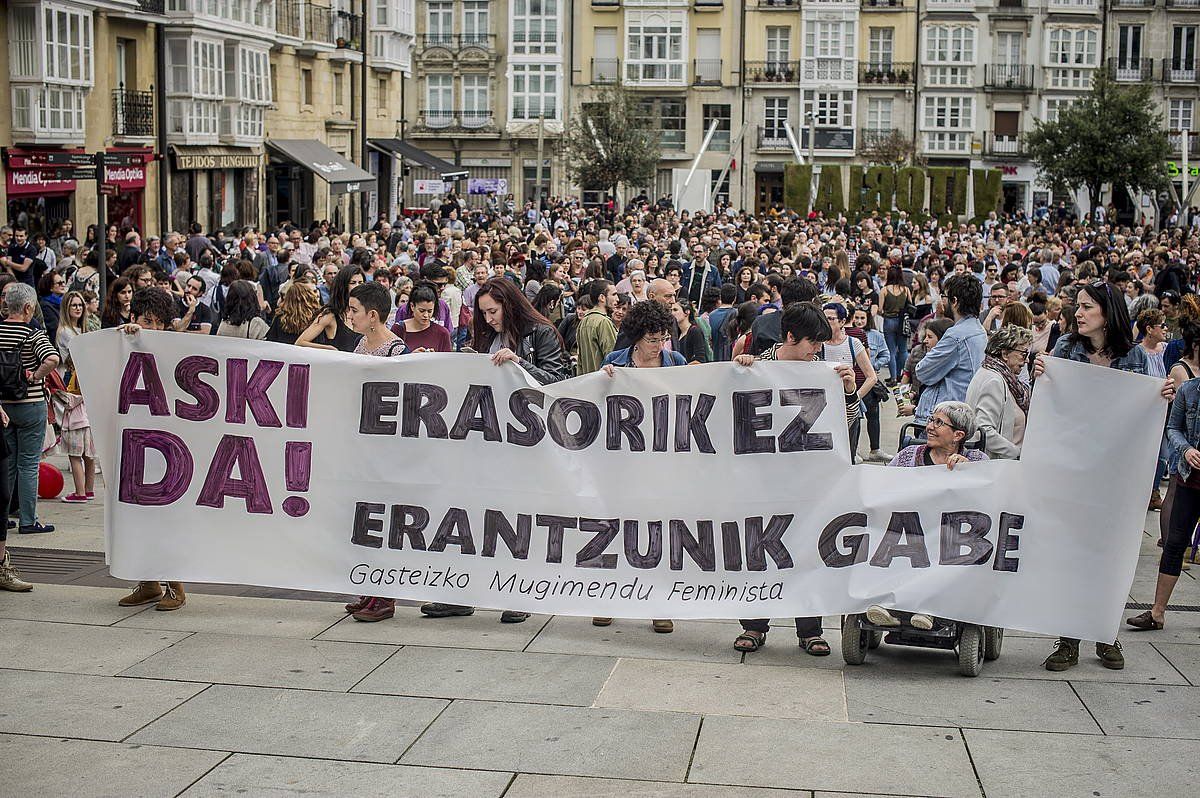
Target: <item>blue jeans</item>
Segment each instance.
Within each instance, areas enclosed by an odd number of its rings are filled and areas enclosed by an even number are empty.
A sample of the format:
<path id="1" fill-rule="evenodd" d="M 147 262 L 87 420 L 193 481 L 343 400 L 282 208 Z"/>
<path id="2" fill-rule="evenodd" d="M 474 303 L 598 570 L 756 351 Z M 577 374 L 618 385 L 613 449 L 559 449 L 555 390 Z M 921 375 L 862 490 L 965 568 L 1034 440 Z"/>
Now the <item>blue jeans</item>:
<path id="1" fill-rule="evenodd" d="M 898 381 L 907 358 L 908 337 L 904 332 L 903 317 L 898 316 L 893 318 L 884 317 L 884 326 L 883 330 L 887 347 L 891 357 L 890 370 L 892 379 Z"/>
<path id="2" fill-rule="evenodd" d="M 38 496 L 38 478 L 47 420 L 47 403 L 43 400 L 29 403 L 3 403 L 3 407 L 10 420 L 4 432 L 10 453 L 7 463 L 6 481 L 10 491 L 17 490 L 19 505 L 19 522 L 22 527 L 37 523 L 36 509 Z"/>

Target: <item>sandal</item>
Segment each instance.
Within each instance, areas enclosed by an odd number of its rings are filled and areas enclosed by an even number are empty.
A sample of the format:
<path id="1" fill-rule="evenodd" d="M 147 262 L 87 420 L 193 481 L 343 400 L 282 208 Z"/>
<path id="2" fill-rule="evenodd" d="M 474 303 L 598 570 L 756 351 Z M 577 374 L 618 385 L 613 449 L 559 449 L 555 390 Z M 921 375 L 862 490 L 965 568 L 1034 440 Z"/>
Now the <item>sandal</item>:
<path id="1" fill-rule="evenodd" d="M 1153 630 L 1160 630 L 1164 628 L 1164 623 L 1153 618 L 1151 611 L 1146 611 L 1138 615 L 1127 619 L 1126 622 L 1129 626 L 1142 631 Z"/>
<path id="2" fill-rule="evenodd" d="M 807 638 L 801 638 L 799 642 L 800 647 L 808 654 L 814 656 L 821 657 L 830 655 L 831 651 L 829 644 L 821 636 Z"/>
<path id="3" fill-rule="evenodd" d="M 746 653 L 756 652 L 764 646 L 766 641 L 766 632 L 745 631 L 736 638 L 733 645 L 735 650 Z"/>

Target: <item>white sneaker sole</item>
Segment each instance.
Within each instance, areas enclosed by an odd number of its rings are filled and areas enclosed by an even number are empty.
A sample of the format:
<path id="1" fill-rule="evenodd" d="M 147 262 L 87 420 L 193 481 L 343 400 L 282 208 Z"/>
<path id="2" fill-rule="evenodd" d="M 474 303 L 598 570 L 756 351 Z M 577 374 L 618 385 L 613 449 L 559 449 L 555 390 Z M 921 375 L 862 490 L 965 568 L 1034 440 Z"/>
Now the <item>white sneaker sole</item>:
<path id="1" fill-rule="evenodd" d="M 921 614 L 915 614 L 911 616 L 910 623 L 911 626 L 916 629 L 926 631 L 932 630 L 934 625 L 931 617 Z"/>
<path id="2" fill-rule="evenodd" d="M 866 614 L 867 620 L 872 624 L 877 626 L 894 627 L 901 626 L 900 621 L 884 608 L 877 606 L 872 606 L 867 609 Z"/>

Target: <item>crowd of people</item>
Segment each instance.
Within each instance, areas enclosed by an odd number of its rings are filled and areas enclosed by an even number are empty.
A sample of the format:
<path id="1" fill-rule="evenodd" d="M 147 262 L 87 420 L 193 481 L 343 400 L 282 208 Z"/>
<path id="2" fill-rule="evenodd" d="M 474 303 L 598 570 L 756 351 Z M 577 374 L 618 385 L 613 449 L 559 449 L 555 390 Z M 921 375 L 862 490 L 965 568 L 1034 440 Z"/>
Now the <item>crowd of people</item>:
<path id="1" fill-rule="evenodd" d="M 37 516 L 37 468 L 53 445 L 70 458 L 73 489 L 62 501 L 85 502 L 94 499 L 94 448 L 68 344 L 74 337 L 104 327 L 165 329 L 185 334 L 229 336 L 388 357 L 431 351 L 486 353 L 495 364 L 515 363 L 544 385 L 591 372 L 727 361 L 746 369 L 760 360 L 819 360 L 833 363 L 844 384 L 852 456 L 897 467 L 945 467 L 986 458 L 1019 459 L 1032 394 L 1050 356 L 1145 374 L 1162 379 L 1162 418 L 1138 419 L 1162 444 L 1149 510 L 1160 511 L 1160 579 L 1151 609 L 1126 621 L 1135 630 L 1162 629 L 1173 586 L 1200 542 L 1200 305 L 1195 290 L 1200 267 L 1200 228 L 1124 227 L 1047 214 L 944 226 L 895 214 L 852 220 L 774 211 L 758 216 L 728 209 L 691 213 L 640 197 L 622 209 L 551 200 L 541 208 L 469 207 L 452 193 L 423 215 L 378 221 L 370 230 L 350 234 L 323 223 L 211 235 L 198 226 L 157 237 L 109 226 L 104 264 L 99 261 L 94 228 L 79 242 L 69 222 L 34 241 L 20 228 L 0 228 L 0 268 L 4 321 L 0 326 L 0 452 L 7 464 L 0 505 L 18 512 L 8 527 L 29 535 L 54 531 Z M 120 603 L 175 610 L 187 603 L 183 584 L 141 582 Z M 930 629 L 941 621 L 915 608 L 873 606 L 867 614 L 872 623 Z M 887 452 L 879 421 L 885 409 L 912 422 L 912 444 Z M 345 608 L 356 620 L 374 622 L 394 617 L 395 600 L 365 595 Z M 800 647 L 814 657 L 830 654 L 819 618 L 796 618 Z M 1065 670 L 1078 662 L 1079 641 L 1062 637 L 1044 663 L 1049 670 Z M 750 653 L 766 644 L 768 622 L 746 619 L 734 647 Z M 0 588 L 19 591 L 33 588 L 16 574 L 0 538 Z M 1124 667 L 1119 641 L 1097 641 L 1096 654 L 1107 668 Z M 471 614 L 472 607 L 430 602 L 420 610 L 432 618 Z M 519 624 L 528 614 L 506 611 L 500 620 Z M 671 620 L 656 619 L 654 631 L 672 632 Z"/>

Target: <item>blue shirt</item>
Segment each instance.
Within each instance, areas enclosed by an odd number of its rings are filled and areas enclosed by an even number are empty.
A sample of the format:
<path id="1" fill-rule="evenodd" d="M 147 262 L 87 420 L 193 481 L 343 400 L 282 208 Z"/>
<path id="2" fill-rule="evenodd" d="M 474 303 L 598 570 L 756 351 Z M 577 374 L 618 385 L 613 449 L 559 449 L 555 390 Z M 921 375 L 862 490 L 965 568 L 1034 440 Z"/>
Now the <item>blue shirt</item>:
<path id="1" fill-rule="evenodd" d="M 982 365 L 987 336 L 977 316 L 970 316 L 959 320 L 946 332 L 933 349 L 929 351 L 916 367 L 915 377 L 924 385 L 915 413 L 915 420 L 922 424 L 927 423 L 938 403 L 949 401 L 965 401 L 969 384 L 974 375 Z"/>
<path id="2" fill-rule="evenodd" d="M 1042 278 L 1042 288 L 1048 296 L 1053 296 L 1056 292 L 1058 282 L 1060 278 L 1060 273 L 1057 267 L 1049 263 L 1044 263 L 1039 266 Z"/>

